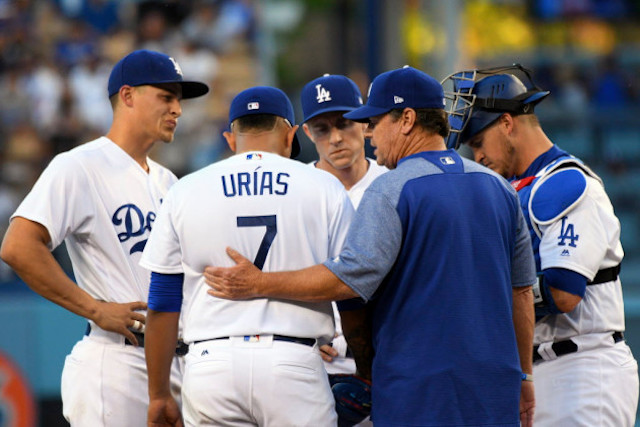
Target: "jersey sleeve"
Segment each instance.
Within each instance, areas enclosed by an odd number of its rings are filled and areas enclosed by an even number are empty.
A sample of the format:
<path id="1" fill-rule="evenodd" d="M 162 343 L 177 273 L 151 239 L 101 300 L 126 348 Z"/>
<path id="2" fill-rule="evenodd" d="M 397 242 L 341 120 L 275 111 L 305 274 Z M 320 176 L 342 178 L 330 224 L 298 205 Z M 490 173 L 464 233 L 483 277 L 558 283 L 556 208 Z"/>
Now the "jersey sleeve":
<path id="1" fill-rule="evenodd" d="M 55 157 L 44 170 L 30 191 L 11 217 L 22 217 L 42 225 L 47 229 L 51 239 L 49 249 L 53 250 L 62 243 L 68 235 L 74 234 L 81 238 L 83 234 L 89 234 L 91 230 L 91 219 L 95 214 L 95 205 L 91 200 L 91 193 L 90 184 L 82 165 L 72 157 L 64 153 Z"/>
<path id="2" fill-rule="evenodd" d="M 600 211 L 595 200 L 587 194 L 572 210 L 553 222 L 544 226 L 540 226 L 541 238 L 539 249 L 542 270 L 555 267 L 567 269 L 583 275 L 590 280 L 594 277 L 601 265 L 609 244 L 604 224 L 600 217 Z"/>
<path id="3" fill-rule="evenodd" d="M 183 273 L 182 258 L 182 254 L 179 239 L 173 223 L 173 198 L 174 192 L 169 190 L 160 208 L 153 227 L 139 263 L 143 267 L 153 272 L 168 274 L 178 274 Z"/>
<path id="4" fill-rule="evenodd" d="M 366 192 L 357 210 L 346 238 L 345 245 L 339 257 L 325 261 L 324 265 L 366 301 L 370 299 L 392 267 L 399 253 L 402 239 L 402 226 L 396 210 L 385 195 L 369 188 Z"/>
<path id="5" fill-rule="evenodd" d="M 516 237 L 514 253 L 512 261 L 512 286 L 516 287 L 532 285 L 537 279 L 535 261 L 530 236 L 522 211 L 518 205 L 516 211 L 518 216 L 517 221 Z"/>

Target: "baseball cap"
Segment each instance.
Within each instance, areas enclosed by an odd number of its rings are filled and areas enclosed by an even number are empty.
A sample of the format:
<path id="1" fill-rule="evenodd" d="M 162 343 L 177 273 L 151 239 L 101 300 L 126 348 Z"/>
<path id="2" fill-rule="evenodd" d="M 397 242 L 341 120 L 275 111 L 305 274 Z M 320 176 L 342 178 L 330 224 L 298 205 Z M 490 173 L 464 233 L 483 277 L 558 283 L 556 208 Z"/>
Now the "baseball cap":
<path id="1" fill-rule="evenodd" d="M 344 114 L 344 117 L 355 121 L 366 122 L 368 118 L 386 113 L 394 109 L 409 108 L 431 108 L 444 109 L 445 101 L 443 87 L 437 80 L 425 73 L 409 66 L 405 66 L 401 68 L 385 72 L 377 76 L 370 85 L 367 103 L 363 106 L 351 112 Z"/>
<path id="2" fill-rule="evenodd" d="M 324 74 L 323 76 L 315 79 L 305 85 L 302 90 L 301 97 L 301 101 L 304 118 L 303 123 L 318 115 L 329 112 L 340 111 L 352 111 L 362 106 L 363 102 L 361 92 L 355 83 L 347 77 L 342 75 L 336 75 Z"/>
<path id="3" fill-rule="evenodd" d="M 206 94 L 209 90 L 208 86 L 204 83 L 193 81 L 187 81 L 183 80 L 183 74 L 181 69 L 177 62 L 171 57 L 163 53 L 147 50 L 137 50 L 132 52 L 123 58 L 116 64 L 111 72 L 108 83 L 109 98 L 119 91 L 122 86 L 127 85 L 132 86 L 151 85 L 169 83 L 179 83 L 182 88 L 182 99 L 186 99 L 198 97 Z"/>
<path id="4" fill-rule="evenodd" d="M 231 103 L 229 113 L 229 125 L 238 118 L 249 115 L 264 114 L 268 114 L 278 116 L 287 120 L 292 127 L 295 122 L 294 111 L 291 102 L 285 93 L 278 88 L 266 86 L 257 86 L 245 90 L 236 95 Z M 291 158 L 297 157 L 300 152 L 300 145 L 296 134 L 294 136 L 292 146 Z"/>

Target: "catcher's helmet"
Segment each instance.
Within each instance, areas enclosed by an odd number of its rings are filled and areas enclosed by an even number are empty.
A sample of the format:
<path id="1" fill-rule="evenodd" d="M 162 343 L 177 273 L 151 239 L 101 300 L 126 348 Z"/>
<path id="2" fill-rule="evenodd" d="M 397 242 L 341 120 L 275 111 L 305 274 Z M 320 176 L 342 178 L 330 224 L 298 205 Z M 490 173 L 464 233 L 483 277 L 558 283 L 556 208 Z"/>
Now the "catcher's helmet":
<path id="1" fill-rule="evenodd" d="M 457 149 L 462 144 L 497 120 L 503 113 L 510 113 L 516 115 L 533 113 L 535 105 L 548 95 L 550 91 L 543 91 L 534 84 L 530 76 L 530 72 L 518 64 L 513 66 L 479 70 L 462 71 L 451 75 L 444 79 L 442 83 L 445 88 L 445 97 L 447 98 L 449 118 L 451 130 L 447 140 L 447 147 Z M 526 84 L 513 73 L 518 71 L 525 76 Z M 451 91 L 446 89 L 447 85 L 452 85 Z"/>

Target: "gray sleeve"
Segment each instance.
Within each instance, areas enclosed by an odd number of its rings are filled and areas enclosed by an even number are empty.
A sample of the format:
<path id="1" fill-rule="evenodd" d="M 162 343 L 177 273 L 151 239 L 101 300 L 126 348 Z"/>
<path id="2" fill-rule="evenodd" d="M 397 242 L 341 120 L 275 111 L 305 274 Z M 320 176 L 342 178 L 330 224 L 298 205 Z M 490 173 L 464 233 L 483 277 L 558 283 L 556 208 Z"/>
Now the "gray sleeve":
<path id="1" fill-rule="evenodd" d="M 518 227 L 516 233 L 516 240 L 512 262 L 512 286 L 516 287 L 532 285 L 536 280 L 536 270 L 535 263 L 530 236 L 523 214 L 518 205 L 517 213 Z"/>
<path id="2" fill-rule="evenodd" d="M 400 219 L 395 208 L 384 194 L 373 190 L 369 187 L 360 203 L 350 227 L 343 249 L 337 258 L 325 261 L 324 265 L 366 301 L 370 299 L 384 278 L 389 272 L 394 264 L 400 250 L 402 239 L 402 227 Z"/>

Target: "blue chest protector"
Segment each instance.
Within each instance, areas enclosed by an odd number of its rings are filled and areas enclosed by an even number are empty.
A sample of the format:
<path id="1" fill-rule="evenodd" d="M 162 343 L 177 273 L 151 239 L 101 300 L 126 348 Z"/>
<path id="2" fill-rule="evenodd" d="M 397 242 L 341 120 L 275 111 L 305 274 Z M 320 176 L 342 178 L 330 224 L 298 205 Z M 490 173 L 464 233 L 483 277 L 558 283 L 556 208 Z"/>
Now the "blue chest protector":
<path id="1" fill-rule="evenodd" d="M 528 225 L 535 258 L 537 272 L 541 273 L 541 263 L 539 249 L 541 236 L 538 226 L 552 223 L 560 218 L 572 209 L 582 198 L 585 194 L 587 185 L 585 173 L 598 178 L 577 158 L 570 156 L 563 156 L 558 158 L 545 167 L 534 176 L 525 178 L 512 182 L 518 193 L 523 214 Z"/>
<path id="2" fill-rule="evenodd" d="M 576 158 L 569 156 L 562 156 L 543 168 L 534 176 L 523 178 L 511 183 L 518 192 L 521 206 L 530 234 L 539 280 L 538 285 L 534 286 L 534 296 L 536 300 L 536 314 L 538 319 L 549 314 L 557 314 L 562 312 L 556 307 L 549 288 L 551 286 L 583 297 L 587 279 L 583 276 L 572 271 L 559 268 L 553 268 L 542 271 L 539 247 L 541 242 L 540 225 L 550 224 L 566 215 L 586 194 L 587 184 L 585 174 L 597 177 L 584 165 Z"/>

